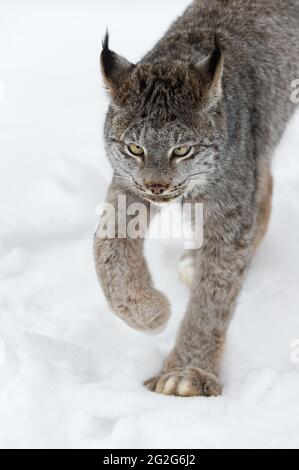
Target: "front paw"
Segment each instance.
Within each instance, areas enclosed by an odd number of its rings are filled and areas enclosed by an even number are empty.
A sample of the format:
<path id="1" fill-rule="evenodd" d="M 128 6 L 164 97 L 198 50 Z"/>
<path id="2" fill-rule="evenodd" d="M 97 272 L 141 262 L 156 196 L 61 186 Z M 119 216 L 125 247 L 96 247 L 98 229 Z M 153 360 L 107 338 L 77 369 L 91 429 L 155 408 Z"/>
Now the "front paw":
<path id="1" fill-rule="evenodd" d="M 162 330 L 166 325 L 170 316 L 170 305 L 168 300 L 165 295 L 154 289 L 149 291 L 144 291 L 140 296 L 136 295 L 128 298 L 123 302 L 114 302 L 114 309 L 118 316 L 123 320 L 131 327 L 138 330 L 147 331 L 153 331 L 158 332 Z"/>
<path id="2" fill-rule="evenodd" d="M 150 390 L 154 392 L 166 395 L 171 395 L 183 397 L 205 396 L 206 397 L 221 395 L 222 389 L 221 385 L 217 377 L 213 374 L 198 368 L 189 367 L 184 369 L 176 370 L 167 373 L 163 373 L 145 382 L 144 385 Z"/>

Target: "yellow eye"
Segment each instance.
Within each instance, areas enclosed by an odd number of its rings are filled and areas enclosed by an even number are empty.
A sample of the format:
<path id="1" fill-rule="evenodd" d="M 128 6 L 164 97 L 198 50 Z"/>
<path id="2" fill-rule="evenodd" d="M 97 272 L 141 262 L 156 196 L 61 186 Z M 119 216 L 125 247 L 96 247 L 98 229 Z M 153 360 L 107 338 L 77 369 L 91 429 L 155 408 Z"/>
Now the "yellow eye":
<path id="1" fill-rule="evenodd" d="M 131 154 L 138 156 L 143 156 L 145 152 L 144 153 L 144 149 L 140 146 L 136 144 L 133 143 L 128 145 L 128 150 L 129 150 Z"/>
<path id="2" fill-rule="evenodd" d="M 178 147 L 173 150 L 173 154 L 178 157 L 183 157 L 188 155 L 191 149 L 190 147 L 186 146 L 182 146 Z"/>

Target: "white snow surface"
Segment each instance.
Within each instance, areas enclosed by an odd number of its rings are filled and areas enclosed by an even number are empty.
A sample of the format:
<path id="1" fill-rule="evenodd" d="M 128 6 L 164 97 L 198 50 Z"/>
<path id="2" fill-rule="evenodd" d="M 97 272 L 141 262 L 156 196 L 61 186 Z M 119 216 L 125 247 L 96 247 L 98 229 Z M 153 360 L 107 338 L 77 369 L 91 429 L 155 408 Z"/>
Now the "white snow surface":
<path id="1" fill-rule="evenodd" d="M 0 402 L 0 448 L 286 448 L 299 447 L 299 253 L 298 248 L 299 226 L 299 116 L 294 118 L 275 156 L 274 165 L 275 186 L 273 215 L 269 231 L 248 274 L 229 333 L 221 375 L 224 386 L 223 396 L 216 398 L 181 398 L 161 396 L 144 389 L 142 382 L 157 372 L 172 345 L 187 302 L 188 290 L 179 282 L 177 269 L 181 247 L 177 242 L 147 241 L 146 252 L 156 285 L 168 295 L 172 303 L 172 317 L 166 330 L 156 336 L 145 335 L 128 328 L 109 311 L 95 275 L 92 253 L 92 238 L 96 222 L 95 206 L 104 199 L 111 172 L 103 150 L 102 126 L 107 103 L 98 68 L 101 39 L 108 24 L 111 35 L 111 47 L 132 61 L 137 60 L 155 43 L 171 22 L 188 4 L 188 0 L 163 0 L 33 1 L 1 0 L 0 7 Z"/>

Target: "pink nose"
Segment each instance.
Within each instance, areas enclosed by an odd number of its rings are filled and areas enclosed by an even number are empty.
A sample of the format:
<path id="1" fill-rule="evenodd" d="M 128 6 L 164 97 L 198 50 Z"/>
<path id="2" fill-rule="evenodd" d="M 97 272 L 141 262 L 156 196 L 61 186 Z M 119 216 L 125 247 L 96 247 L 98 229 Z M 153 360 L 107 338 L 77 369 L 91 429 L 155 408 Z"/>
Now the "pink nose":
<path id="1" fill-rule="evenodd" d="M 151 191 L 152 194 L 155 195 L 162 195 L 166 190 L 169 186 L 169 184 L 161 184 L 145 183 L 146 188 Z"/>

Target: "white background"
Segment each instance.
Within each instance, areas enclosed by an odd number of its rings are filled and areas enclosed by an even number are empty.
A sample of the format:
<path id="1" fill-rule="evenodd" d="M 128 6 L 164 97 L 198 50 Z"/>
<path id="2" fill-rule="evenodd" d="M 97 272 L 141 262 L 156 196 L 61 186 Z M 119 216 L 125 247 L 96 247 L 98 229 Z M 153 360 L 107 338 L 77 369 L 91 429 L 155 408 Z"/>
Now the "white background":
<path id="1" fill-rule="evenodd" d="M 94 213 L 96 204 L 103 201 L 111 172 L 103 151 L 102 127 L 107 101 L 100 79 L 98 67 L 101 39 L 108 24 L 111 35 L 111 47 L 132 61 L 137 60 L 148 51 L 176 16 L 189 2 L 185 0 L 20 1 L 0 0 L 0 80 L 1 90 L 0 117 L 0 447 L 92 447 L 96 448 L 173 447 L 187 448 L 240 447 L 299 447 L 299 363 L 299 356 L 291 345 L 299 336 L 299 254 L 298 249 L 299 227 L 299 118 L 294 120 L 277 152 L 274 165 L 275 183 L 274 208 L 270 230 L 250 270 L 229 332 L 222 372 L 224 391 L 223 397 L 182 399 L 153 394 L 143 388 L 142 381 L 157 372 L 172 344 L 187 301 L 188 292 L 178 281 L 177 265 L 180 254 L 176 243 L 148 242 L 147 254 L 157 285 L 171 298 L 173 314 L 167 330 L 157 336 L 147 336 L 130 330 L 109 312 L 95 277 L 92 254 L 92 238 L 96 220 Z"/>

